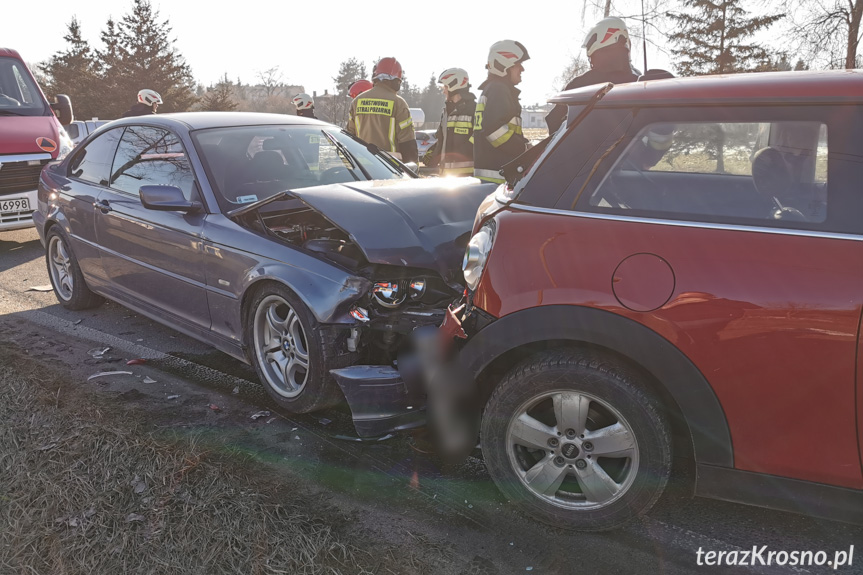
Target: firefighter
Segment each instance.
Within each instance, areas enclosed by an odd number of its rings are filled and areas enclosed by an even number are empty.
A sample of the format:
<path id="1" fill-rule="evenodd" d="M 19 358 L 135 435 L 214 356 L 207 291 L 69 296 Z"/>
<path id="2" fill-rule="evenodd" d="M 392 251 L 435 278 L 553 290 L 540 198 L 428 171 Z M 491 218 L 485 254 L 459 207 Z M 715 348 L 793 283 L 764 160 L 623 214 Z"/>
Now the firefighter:
<path id="1" fill-rule="evenodd" d="M 460 68 L 450 68 L 441 73 L 438 79 L 446 98 L 444 114 L 436 135 L 436 143 L 429 149 L 424 157 L 425 165 L 431 167 L 440 166 L 441 175 L 452 175 L 456 176 L 473 174 L 473 145 L 472 141 L 473 123 L 476 106 L 476 98 L 469 90 L 470 86 L 467 72 Z"/>
<path id="2" fill-rule="evenodd" d="M 296 106 L 297 116 L 312 118 L 317 120 L 314 110 L 314 102 L 311 96 L 306 93 L 301 93 L 292 98 L 292 103 Z"/>
<path id="3" fill-rule="evenodd" d="M 572 80 L 566 85 L 565 91 L 594 84 L 610 82 L 616 84 L 635 82 L 638 78 L 631 65 L 630 54 L 631 43 L 626 25 L 621 18 L 609 17 L 598 22 L 588 33 L 583 44 L 590 64 L 590 69 Z M 559 104 L 545 117 L 550 134 L 554 134 L 566 119 L 567 106 Z"/>
<path id="4" fill-rule="evenodd" d="M 515 86 L 520 83 L 523 70 L 523 62 L 529 59 L 528 52 L 521 43 L 511 40 L 504 40 L 494 43 L 490 50 L 487 63 L 488 77 L 479 87 L 482 93 L 476 108 L 474 120 L 474 176 L 488 182 L 503 183 L 504 179 L 499 172 L 500 168 L 526 151 L 529 145 L 522 132 L 521 117 L 520 92 Z"/>
<path id="5" fill-rule="evenodd" d="M 402 76 L 402 67 L 395 58 L 387 57 L 381 59 L 375 66 L 373 72 L 373 87 L 353 100 L 350 111 L 347 131 L 385 151 L 389 152 L 404 162 L 418 163 L 418 153 L 412 118 L 407 104 L 403 98 L 397 94 L 401 86 Z"/>
<path id="6" fill-rule="evenodd" d="M 138 92 L 137 99 L 139 101 L 123 114 L 122 117 L 132 117 L 155 114 L 157 113 L 158 105 L 163 103 L 160 95 L 152 89 L 143 89 Z"/>
<path id="7" fill-rule="evenodd" d="M 360 79 L 352 84 L 349 88 L 349 96 L 352 100 L 361 94 L 371 89 L 374 85 L 368 80 L 364 79 Z"/>

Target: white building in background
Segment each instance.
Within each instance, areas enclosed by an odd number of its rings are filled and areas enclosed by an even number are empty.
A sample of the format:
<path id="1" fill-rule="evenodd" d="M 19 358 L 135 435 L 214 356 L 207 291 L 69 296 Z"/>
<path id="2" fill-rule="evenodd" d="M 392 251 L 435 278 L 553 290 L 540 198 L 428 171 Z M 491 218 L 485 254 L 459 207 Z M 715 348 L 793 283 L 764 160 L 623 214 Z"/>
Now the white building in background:
<path id="1" fill-rule="evenodd" d="M 542 106 L 524 107 L 521 112 L 522 126 L 523 129 L 542 129 L 547 128 L 545 117 L 549 112 L 553 106 L 549 105 L 544 105 Z"/>

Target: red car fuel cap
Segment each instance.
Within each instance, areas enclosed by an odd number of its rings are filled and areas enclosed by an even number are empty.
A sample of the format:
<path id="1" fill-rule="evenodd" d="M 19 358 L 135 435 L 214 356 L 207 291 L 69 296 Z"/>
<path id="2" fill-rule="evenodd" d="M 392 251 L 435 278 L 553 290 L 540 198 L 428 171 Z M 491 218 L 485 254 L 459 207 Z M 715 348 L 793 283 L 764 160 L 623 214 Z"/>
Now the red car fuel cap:
<path id="1" fill-rule="evenodd" d="M 612 287 L 615 296 L 620 304 L 630 310 L 641 312 L 651 311 L 660 308 L 671 298 L 675 285 L 675 278 L 671 266 L 662 258 L 653 254 L 642 253 L 629 256 L 620 263 L 613 274 Z"/>

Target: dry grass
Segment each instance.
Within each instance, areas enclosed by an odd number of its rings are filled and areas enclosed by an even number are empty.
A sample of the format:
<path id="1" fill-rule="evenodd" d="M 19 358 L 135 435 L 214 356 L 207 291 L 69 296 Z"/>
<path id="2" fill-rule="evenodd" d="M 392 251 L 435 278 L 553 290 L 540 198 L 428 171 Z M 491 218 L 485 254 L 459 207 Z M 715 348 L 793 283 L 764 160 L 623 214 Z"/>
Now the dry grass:
<path id="1" fill-rule="evenodd" d="M 0 555 L 0 572 L 24 574 L 194 574 L 296 574 L 369 573 L 360 563 L 373 566 L 381 560 L 342 542 L 304 497 L 283 483 L 277 487 L 249 473 L 234 457 L 212 455 L 193 439 L 176 444 L 152 438 L 126 413 L 114 413 L 84 397 L 75 400 L 72 391 L 55 381 L 44 381 L 45 373 L 29 373 L 16 366 L 27 365 L 4 350 L 0 350 L 0 419 Z"/>

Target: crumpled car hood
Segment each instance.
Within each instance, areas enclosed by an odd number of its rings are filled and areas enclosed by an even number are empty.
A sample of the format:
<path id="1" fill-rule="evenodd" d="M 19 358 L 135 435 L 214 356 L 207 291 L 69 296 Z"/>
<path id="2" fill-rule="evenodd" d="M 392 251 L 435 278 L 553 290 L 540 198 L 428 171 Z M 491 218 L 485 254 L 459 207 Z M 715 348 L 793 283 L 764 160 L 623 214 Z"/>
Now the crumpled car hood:
<path id="1" fill-rule="evenodd" d="M 437 270 L 445 280 L 451 271 L 460 267 L 476 212 L 482 200 L 496 189 L 497 185 L 485 183 L 473 178 L 430 178 L 426 179 L 365 181 L 292 190 L 291 194 L 319 212 L 348 234 L 371 263 L 423 268 Z"/>

